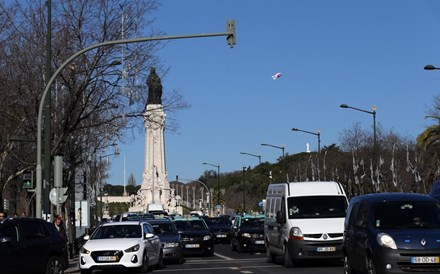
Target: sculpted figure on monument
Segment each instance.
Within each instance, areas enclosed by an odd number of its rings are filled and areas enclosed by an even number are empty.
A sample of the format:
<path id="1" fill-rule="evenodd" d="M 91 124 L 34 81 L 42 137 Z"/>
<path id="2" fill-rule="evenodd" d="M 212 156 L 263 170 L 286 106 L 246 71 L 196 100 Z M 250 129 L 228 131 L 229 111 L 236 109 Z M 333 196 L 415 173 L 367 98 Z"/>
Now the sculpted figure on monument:
<path id="1" fill-rule="evenodd" d="M 162 95 L 162 86 L 161 81 L 159 77 L 156 72 L 156 68 L 151 68 L 150 74 L 147 79 L 148 93 L 147 104 L 160 104 L 162 103 L 161 99 Z"/>

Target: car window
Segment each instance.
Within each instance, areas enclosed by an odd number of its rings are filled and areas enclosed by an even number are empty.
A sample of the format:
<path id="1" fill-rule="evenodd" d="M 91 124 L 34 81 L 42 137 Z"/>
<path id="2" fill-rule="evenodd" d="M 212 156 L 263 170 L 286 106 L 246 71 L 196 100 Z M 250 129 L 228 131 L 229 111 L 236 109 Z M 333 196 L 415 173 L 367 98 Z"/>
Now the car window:
<path id="1" fill-rule="evenodd" d="M 206 230 L 208 229 L 205 222 L 202 220 L 189 220 L 187 221 L 175 221 L 175 223 L 176 227 L 180 230 Z"/>
<path id="2" fill-rule="evenodd" d="M 3 237 L 9 237 L 16 241 L 19 239 L 18 229 L 17 225 L 13 224 L 15 225 L 7 225 L 3 226 L 0 230 L 0 236 Z"/>
<path id="3" fill-rule="evenodd" d="M 384 202 L 377 202 L 372 205 L 372 223 L 376 228 L 387 229 L 414 228 L 412 229 L 440 228 L 440 205 L 436 203 L 421 201 L 388 201 Z"/>
<path id="4" fill-rule="evenodd" d="M 97 239 L 120 238 L 139 238 L 142 236 L 141 227 L 140 225 L 116 225 L 112 226 L 102 226 L 96 229 L 96 231 L 92 234 L 91 239 Z"/>
<path id="5" fill-rule="evenodd" d="M 156 224 L 151 224 L 154 230 L 155 234 L 162 235 L 173 235 L 177 233 L 173 224 L 169 223 L 158 223 Z"/>
<path id="6" fill-rule="evenodd" d="M 314 218 L 332 218 L 339 217 L 343 218 L 346 214 L 347 204 L 346 198 L 343 196 L 309 196 L 305 197 L 288 197 L 288 213 L 289 219 Z"/>
<path id="7" fill-rule="evenodd" d="M 255 228 L 264 227 L 264 218 L 244 218 L 242 219 L 241 228 Z"/>
<path id="8" fill-rule="evenodd" d="M 25 239 L 29 240 L 33 240 L 44 239 L 50 237 L 50 232 L 47 228 L 45 223 L 43 222 L 31 222 L 25 221 L 21 223 L 22 227 L 22 232 L 24 236 Z"/>

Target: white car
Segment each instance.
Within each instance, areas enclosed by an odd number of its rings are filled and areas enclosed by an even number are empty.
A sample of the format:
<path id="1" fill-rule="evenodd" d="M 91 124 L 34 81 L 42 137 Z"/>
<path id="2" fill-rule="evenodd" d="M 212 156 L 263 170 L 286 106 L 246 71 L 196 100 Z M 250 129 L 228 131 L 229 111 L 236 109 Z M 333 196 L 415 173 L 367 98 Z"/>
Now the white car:
<path id="1" fill-rule="evenodd" d="M 86 241 L 80 252 L 79 267 L 82 274 L 89 274 L 94 270 L 126 269 L 133 270 L 140 272 L 147 272 L 152 266 L 163 267 L 163 253 L 162 244 L 158 236 L 154 232 L 153 227 L 148 223 L 141 221 L 127 221 L 125 222 L 113 222 L 105 223 L 96 228 L 92 235 L 83 237 Z"/>

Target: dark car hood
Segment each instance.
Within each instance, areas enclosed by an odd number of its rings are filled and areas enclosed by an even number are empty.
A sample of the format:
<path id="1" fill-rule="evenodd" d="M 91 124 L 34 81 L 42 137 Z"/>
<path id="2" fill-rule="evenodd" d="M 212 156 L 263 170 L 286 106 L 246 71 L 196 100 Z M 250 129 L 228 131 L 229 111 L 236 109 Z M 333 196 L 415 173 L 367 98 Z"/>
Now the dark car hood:
<path id="1" fill-rule="evenodd" d="M 183 239 L 183 237 L 188 237 L 203 236 L 210 235 L 211 237 L 211 232 L 207 230 L 201 230 L 189 231 L 185 230 L 183 231 L 179 231 L 179 233 Z"/>
<path id="2" fill-rule="evenodd" d="M 158 237 L 159 236 L 161 242 L 179 242 L 181 240 L 181 236 L 177 234 L 175 235 L 160 235 L 159 233 Z"/>
<path id="3" fill-rule="evenodd" d="M 399 249 L 440 249 L 440 229 L 408 229 L 402 230 L 391 230 L 383 231 L 391 236 L 394 240 L 396 244 Z"/>
<path id="4" fill-rule="evenodd" d="M 239 232 L 242 233 L 260 234 L 264 234 L 264 228 L 260 227 L 262 228 L 245 227 L 243 229 L 243 227 L 239 229 Z"/>
<path id="5" fill-rule="evenodd" d="M 229 232 L 231 230 L 231 226 L 210 226 L 210 230 L 213 232 Z"/>

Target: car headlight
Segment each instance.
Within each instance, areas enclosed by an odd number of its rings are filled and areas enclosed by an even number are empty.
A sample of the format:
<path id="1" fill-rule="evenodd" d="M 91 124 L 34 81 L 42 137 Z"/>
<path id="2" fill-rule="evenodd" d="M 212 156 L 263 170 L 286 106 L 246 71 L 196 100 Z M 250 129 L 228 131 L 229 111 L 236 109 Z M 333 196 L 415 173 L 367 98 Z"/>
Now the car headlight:
<path id="1" fill-rule="evenodd" d="M 163 247 L 166 248 L 170 248 L 179 247 L 180 245 L 180 243 L 176 242 L 167 242 L 163 244 Z"/>
<path id="2" fill-rule="evenodd" d="M 125 250 L 126 253 L 135 252 L 139 250 L 140 249 L 140 245 L 138 244 L 136 244 L 136 245 L 129 248 Z"/>
<path id="3" fill-rule="evenodd" d="M 82 247 L 80 251 L 81 253 L 86 254 L 90 254 L 91 252 L 83 247 Z"/>
<path id="4" fill-rule="evenodd" d="M 292 227 L 289 232 L 289 239 L 294 240 L 304 240 L 304 237 L 300 228 L 298 227 Z"/>
<path id="5" fill-rule="evenodd" d="M 203 237 L 203 241 L 207 241 L 211 239 L 211 236 L 208 235 Z"/>
<path id="6" fill-rule="evenodd" d="M 241 236 L 247 238 L 251 238 L 251 234 L 249 233 L 242 233 Z"/>
<path id="7" fill-rule="evenodd" d="M 377 236 L 377 241 L 379 245 L 393 249 L 397 249 L 396 243 L 395 242 L 391 236 L 385 233 L 379 233 Z"/>

